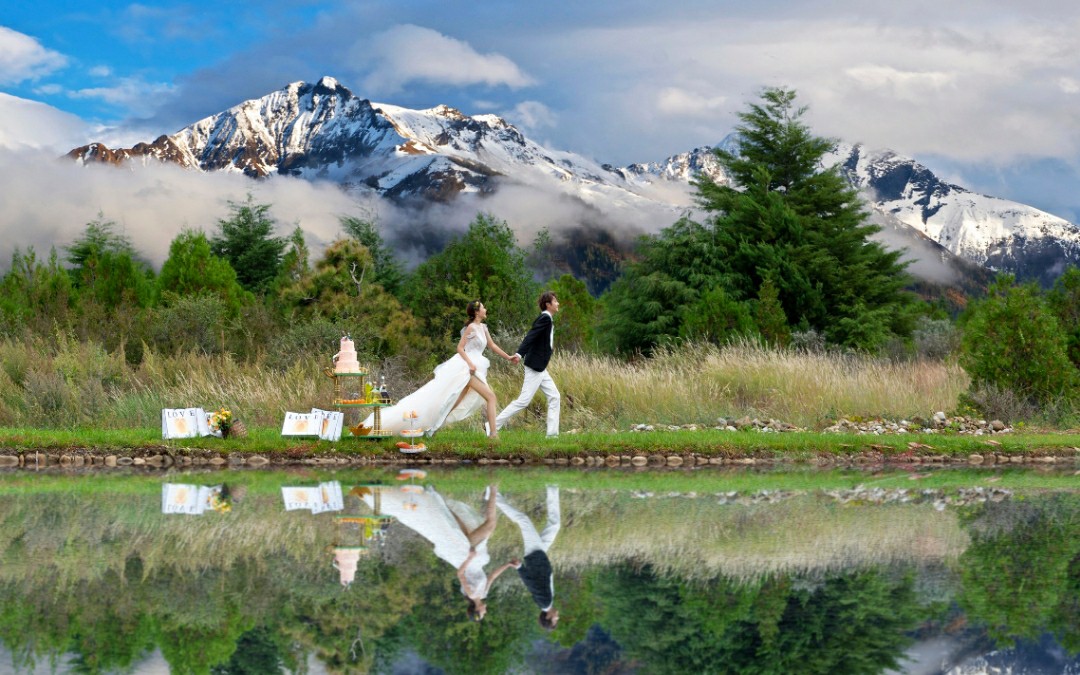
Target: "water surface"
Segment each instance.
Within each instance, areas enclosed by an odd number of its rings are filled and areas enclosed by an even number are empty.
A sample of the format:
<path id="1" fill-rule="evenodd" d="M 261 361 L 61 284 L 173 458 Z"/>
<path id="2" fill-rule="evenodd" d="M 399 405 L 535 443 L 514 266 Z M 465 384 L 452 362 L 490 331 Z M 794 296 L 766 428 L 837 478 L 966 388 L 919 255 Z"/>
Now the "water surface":
<path id="1" fill-rule="evenodd" d="M 1071 473 L 1041 474 L 1012 470 L 949 472 L 816 472 L 496 470 L 473 468 L 400 476 L 393 470 L 88 474 L 0 472 L 0 672 L 159 673 L 373 672 L 384 673 L 982 673 L 998 668 L 1030 673 L 1080 672 L 1080 492 Z M 549 486 L 558 487 L 559 527 L 548 549 L 559 625 L 551 632 L 539 626 L 540 609 L 513 567 L 493 581 L 483 621 L 470 621 L 456 568 L 435 553 L 430 526 L 440 501 L 483 514 L 486 485 L 495 485 L 509 505 L 530 517 L 539 534 L 549 523 Z M 163 485 L 230 488 L 230 507 L 186 516 L 163 501 Z M 522 530 L 499 510 L 486 572 L 524 554 Z M 312 489 L 317 507 L 287 511 L 283 487 Z"/>

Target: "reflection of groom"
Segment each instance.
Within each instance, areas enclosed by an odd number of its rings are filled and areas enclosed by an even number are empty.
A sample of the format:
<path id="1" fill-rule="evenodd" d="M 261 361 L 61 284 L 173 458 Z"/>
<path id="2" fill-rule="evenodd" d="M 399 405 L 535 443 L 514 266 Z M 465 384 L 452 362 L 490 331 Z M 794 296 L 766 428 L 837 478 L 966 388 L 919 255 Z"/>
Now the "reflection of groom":
<path id="1" fill-rule="evenodd" d="M 558 611 L 554 607 L 554 585 L 553 570 L 547 553 L 561 527 L 559 492 L 558 486 L 547 486 L 547 524 L 542 533 L 538 532 L 532 521 L 528 516 L 507 503 L 502 493 L 497 494 L 497 507 L 520 528 L 523 540 L 524 552 L 522 560 L 516 566 L 521 579 L 540 609 L 539 620 L 540 626 L 550 631 L 557 625 L 559 617 Z"/>
<path id="2" fill-rule="evenodd" d="M 524 363 L 524 379 L 520 395 L 496 416 L 496 431 L 502 429 L 511 416 L 528 406 L 537 391 L 542 391 L 547 400 L 547 434 L 549 438 L 557 437 L 559 432 L 560 394 L 553 380 L 546 370 L 553 351 L 553 317 L 559 308 L 559 303 L 554 293 L 546 290 L 539 298 L 538 303 L 541 312 L 517 349 L 516 356 L 520 356 Z"/>

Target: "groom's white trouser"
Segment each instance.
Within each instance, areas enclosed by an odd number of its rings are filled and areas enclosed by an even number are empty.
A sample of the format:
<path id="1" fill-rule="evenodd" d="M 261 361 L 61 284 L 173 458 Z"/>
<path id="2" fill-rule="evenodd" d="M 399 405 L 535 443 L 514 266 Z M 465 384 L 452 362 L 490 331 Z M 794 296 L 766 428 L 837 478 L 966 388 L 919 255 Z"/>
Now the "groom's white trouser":
<path id="1" fill-rule="evenodd" d="M 496 499 L 498 508 L 520 528 L 523 540 L 524 556 L 537 550 L 547 551 L 553 543 L 561 527 L 561 518 L 559 492 L 559 487 L 549 486 L 547 490 L 547 524 L 542 532 L 538 532 L 531 518 L 506 502 L 502 493 L 498 493 Z"/>
<path id="2" fill-rule="evenodd" d="M 527 407 L 538 390 L 544 394 L 547 400 L 547 437 L 557 436 L 559 432 L 559 424 L 561 396 L 553 380 L 546 370 L 542 371 L 536 371 L 524 365 L 524 381 L 520 395 L 496 416 L 496 431 L 501 430 L 510 417 Z"/>

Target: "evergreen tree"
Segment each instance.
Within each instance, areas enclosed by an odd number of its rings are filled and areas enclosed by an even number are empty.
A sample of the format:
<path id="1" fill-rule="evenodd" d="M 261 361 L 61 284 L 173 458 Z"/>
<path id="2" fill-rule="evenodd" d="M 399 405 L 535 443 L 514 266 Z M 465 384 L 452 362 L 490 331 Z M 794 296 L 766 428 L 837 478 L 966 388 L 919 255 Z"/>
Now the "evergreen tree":
<path id="1" fill-rule="evenodd" d="M 0 330 L 9 335 L 25 330 L 47 336 L 57 326 L 66 326 L 75 303 L 74 297 L 75 293 L 70 275 L 61 267 L 56 250 L 52 250 L 47 261 L 41 261 L 32 247 L 24 253 L 17 249 L 13 252 L 11 268 L 0 283 Z"/>
<path id="2" fill-rule="evenodd" d="M 370 274 L 373 263 L 369 251 L 354 239 L 342 239 L 330 245 L 312 271 L 288 286 L 281 288 L 280 300 L 290 323 L 320 319 L 326 320 L 352 334 L 360 349 L 380 357 L 426 349 L 431 345 L 420 329 L 420 324 L 413 314 L 379 285 L 370 281 Z"/>
<path id="3" fill-rule="evenodd" d="M 644 236 L 639 241 L 639 259 L 627 264 L 622 275 L 601 298 L 603 316 L 597 332 L 603 346 L 613 351 L 648 353 L 655 347 L 679 335 L 684 307 L 697 303 L 703 291 L 721 282 L 722 252 L 715 244 L 715 233 L 709 228 L 684 217 L 657 235 Z"/>
<path id="4" fill-rule="evenodd" d="M 496 329 L 503 325 L 518 330 L 528 326 L 538 312 L 536 304 L 538 289 L 526 264 L 527 252 L 518 246 L 513 232 L 506 222 L 481 212 L 471 224 L 464 235 L 450 242 L 444 250 L 428 259 L 414 270 L 403 291 L 407 304 L 426 325 L 428 334 L 436 340 L 456 342 L 459 332 L 466 322 L 465 307 L 470 300 L 480 299 L 489 310 L 488 322 Z"/>
<path id="5" fill-rule="evenodd" d="M 1080 369 L 1080 270 L 1075 267 L 1069 267 L 1055 282 L 1047 297 L 1050 308 L 1054 313 L 1067 337 L 1067 351 L 1070 361 Z"/>
<path id="6" fill-rule="evenodd" d="M 700 205 L 714 216 L 710 224 L 718 247 L 723 251 L 721 271 L 726 285 L 736 299 L 752 298 L 768 277 L 777 286 L 779 302 L 789 322 L 823 332 L 832 343 L 875 350 L 892 335 L 909 336 L 914 323 L 914 296 L 902 290 L 908 279 L 900 252 L 890 252 L 868 238 L 879 229 L 869 223 L 858 193 L 846 183 L 837 166 L 822 171 L 822 158 L 835 147 L 835 140 L 815 137 L 801 120 L 806 109 L 795 105 L 795 91 L 772 88 L 765 90 L 760 101 L 739 116 L 737 152 L 715 151 L 735 187 L 717 184 L 703 178 L 696 181 Z"/>
<path id="7" fill-rule="evenodd" d="M 213 254 L 210 243 L 202 232 L 185 230 L 171 242 L 169 256 L 163 265 L 157 280 L 158 294 L 161 298 L 212 293 L 220 298 L 234 315 L 250 296 L 239 284 L 236 272 L 227 261 Z"/>
<path id="8" fill-rule="evenodd" d="M 340 217 L 341 226 L 346 233 L 367 248 L 371 256 L 373 265 L 371 281 L 380 285 L 388 292 L 396 295 L 400 289 L 405 277 L 402 264 L 395 256 L 393 250 L 386 246 L 385 242 L 374 223 L 370 220 L 349 216 Z"/>
<path id="9" fill-rule="evenodd" d="M 589 294 L 585 283 L 568 274 L 564 274 L 549 283 L 545 287 L 555 293 L 560 302 L 560 308 L 558 316 L 558 347 L 560 351 L 581 351 L 589 349 L 592 345 L 594 337 L 594 327 L 598 309 L 597 301 Z"/>
<path id="10" fill-rule="evenodd" d="M 254 293 L 264 293 L 278 274 L 287 241 L 284 237 L 273 237 L 274 222 L 269 216 L 270 204 L 255 204 L 252 194 L 248 194 L 246 203 L 229 202 L 233 213 L 231 218 L 218 220 L 218 233 L 210 240 L 212 253 L 228 261 L 236 273 L 238 281 L 243 288 Z"/>
<path id="11" fill-rule="evenodd" d="M 732 299 L 722 286 L 716 286 L 702 292 L 696 302 L 684 306 L 680 318 L 680 337 L 723 344 L 740 337 L 748 337 L 756 335 L 757 331 L 751 309 L 748 305 Z"/>
<path id="12" fill-rule="evenodd" d="M 754 310 L 754 317 L 757 328 L 762 338 L 770 345 L 785 347 L 791 342 L 791 331 L 779 300 L 779 291 L 771 278 L 766 278 L 762 283 L 758 291 L 758 297 Z"/>
<path id="13" fill-rule="evenodd" d="M 66 260 L 72 266 L 70 271 L 82 303 L 92 302 L 107 310 L 112 310 L 122 304 L 145 308 L 151 303 L 153 296 L 153 272 L 138 256 L 129 239 L 125 236 L 115 233 L 116 224 L 111 221 L 104 221 L 99 213 L 98 219 L 87 224 L 84 233 L 66 248 L 67 253 Z"/>

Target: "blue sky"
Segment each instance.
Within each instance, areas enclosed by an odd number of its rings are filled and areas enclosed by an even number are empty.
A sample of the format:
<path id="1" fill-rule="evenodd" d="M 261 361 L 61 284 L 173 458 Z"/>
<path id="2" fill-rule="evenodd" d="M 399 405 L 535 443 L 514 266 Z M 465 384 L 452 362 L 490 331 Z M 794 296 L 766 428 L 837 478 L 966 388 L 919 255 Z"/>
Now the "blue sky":
<path id="1" fill-rule="evenodd" d="M 815 132 L 917 157 L 946 178 L 976 190 L 1029 203 L 1077 222 L 1080 214 L 1080 14 L 1076 2 L 991 0 L 938 2 L 897 0 L 879 8 L 854 0 L 683 1 L 675 4 L 638 0 L 530 3 L 515 2 L 341 1 L 100 2 L 43 0 L 7 4 L 0 17 L 0 147 L 29 145 L 61 151 L 92 140 L 128 144 L 172 132 L 200 118 L 298 81 L 332 75 L 363 98 L 422 109 L 445 103 L 470 114 L 502 114 L 536 141 L 616 165 L 655 160 L 720 140 L 732 128 L 736 113 L 766 85 L 797 88 Z"/>

